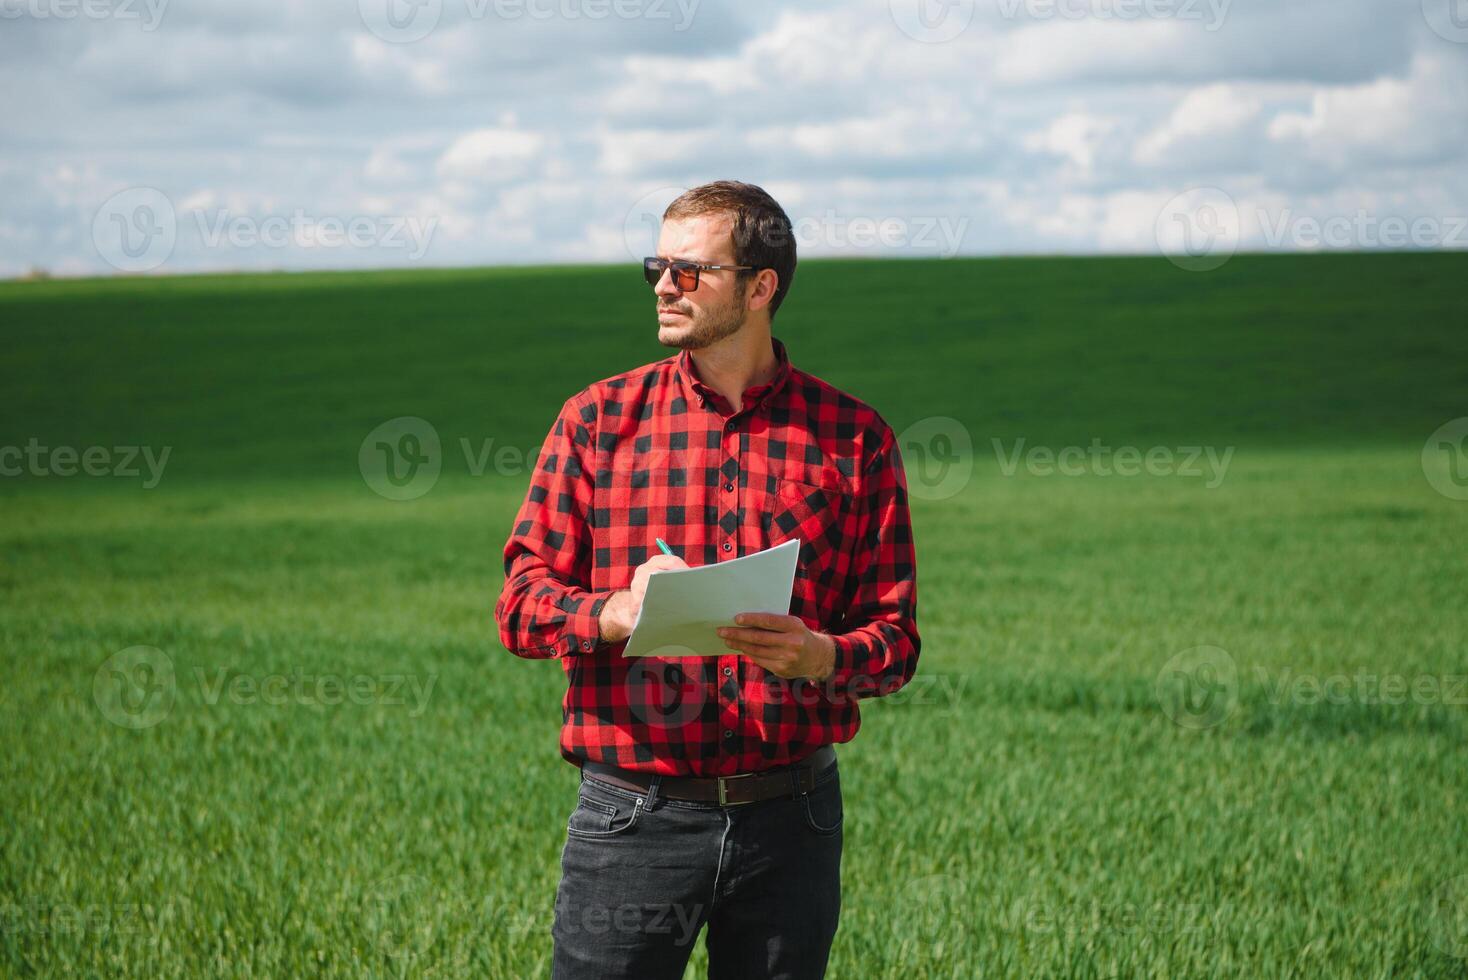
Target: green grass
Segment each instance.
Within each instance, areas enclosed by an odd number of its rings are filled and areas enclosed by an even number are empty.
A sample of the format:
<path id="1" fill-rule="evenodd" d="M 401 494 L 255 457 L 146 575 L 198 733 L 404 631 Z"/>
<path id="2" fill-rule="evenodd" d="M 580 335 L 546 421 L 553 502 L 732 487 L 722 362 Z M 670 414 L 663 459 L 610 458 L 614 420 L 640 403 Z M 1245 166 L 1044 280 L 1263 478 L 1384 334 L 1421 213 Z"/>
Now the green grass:
<path id="1" fill-rule="evenodd" d="M 933 415 L 957 419 L 974 443 L 971 479 L 941 500 L 913 480 L 923 655 L 917 680 L 897 696 L 864 703 L 863 731 L 841 751 L 847 811 L 843 909 L 831 977 L 1468 976 L 1468 928 L 1438 901 L 1468 869 L 1468 656 L 1467 504 L 1435 493 L 1420 465 L 1427 435 L 1468 410 L 1461 255 L 1238 258 L 1206 276 L 1148 260 L 807 263 L 777 331 L 799 365 L 870 401 L 898 430 Z M 533 976 L 548 972 L 550 914 L 576 773 L 556 753 L 562 673 L 504 652 L 491 619 L 504 540 L 527 479 L 522 465 L 474 476 L 460 445 L 533 448 L 562 400 L 587 382 L 658 357 L 648 296 L 632 270 L 579 269 L 241 277 L 0 285 L 0 445 L 173 447 L 156 489 L 137 478 L 27 475 L 0 479 L 0 909 L 0 975 Z M 1004 475 L 990 440 L 1039 446 L 1233 447 L 1221 484 L 1190 476 Z M 421 499 L 394 503 L 371 493 L 357 469 L 357 448 L 374 425 L 401 414 L 429 418 L 444 441 L 444 477 Z M 166 652 L 175 672 L 173 707 L 154 725 L 134 731 L 108 721 L 93 681 L 111 655 L 140 644 Z M 1217 726 L 1175 724 L 1157 682 L 1176 653 L 1218 646 L 1238 670 Z M 304 675 L 395 685 L 327 706 L 294 687 L 270 704 L 248 685 Z M 1366 676 L 1435 684 L 1427 695 L 1386 704 Z M 1346 697 L 1311 698 L 1317 679 Z"/>

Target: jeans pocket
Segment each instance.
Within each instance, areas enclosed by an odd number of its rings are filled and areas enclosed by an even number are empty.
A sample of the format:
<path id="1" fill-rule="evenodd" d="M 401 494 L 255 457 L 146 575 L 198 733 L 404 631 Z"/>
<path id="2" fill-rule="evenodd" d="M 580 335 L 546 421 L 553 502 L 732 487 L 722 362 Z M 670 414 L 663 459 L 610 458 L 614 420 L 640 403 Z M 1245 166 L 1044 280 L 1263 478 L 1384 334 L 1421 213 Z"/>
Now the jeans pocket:
<path id="1" fill-rule="evenodd" d="M 630 830 L 639 822 L 645 800 L 641 796 L 628 799 L 614 792 L 598 792 L 583 780 L 579 793 L 577 805 L 569 818 L 567 828 L 568 834 L 584 838 L 604 838 L 618 836 Z"/>
<path id="2" fill-rule="evenodd" d="M 811 792 L 802 796 L 805 820 L 809 830 L 821 836 L 833 836 L 840 832 L 844 818 L 843 802 L 839 782 L 839 774 L 833 774 L 831 778 L 815 787 Z"/>

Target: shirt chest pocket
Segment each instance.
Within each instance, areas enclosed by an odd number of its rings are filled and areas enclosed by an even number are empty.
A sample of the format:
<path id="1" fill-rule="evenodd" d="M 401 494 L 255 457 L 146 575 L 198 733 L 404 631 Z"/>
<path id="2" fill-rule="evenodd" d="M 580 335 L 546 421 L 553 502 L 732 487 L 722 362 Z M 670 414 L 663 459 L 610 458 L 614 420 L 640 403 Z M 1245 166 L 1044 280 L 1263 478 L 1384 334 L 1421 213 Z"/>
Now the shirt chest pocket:
<path id="1" fill-rule="evenodd" d="M 850 528 L 855 518 L 854 501 L 848 480 L 837 468 L 820 464 L 787 465 L 782 471 L 762 474 L 762 505 L 759 517 L 764 547 L 772 547 L 797 538 L 801 541 L 797 570 L 797 593 L 804 585 L 808 599 L 819 602 L 818 588 L 836 588 L 849 562 Z"/>

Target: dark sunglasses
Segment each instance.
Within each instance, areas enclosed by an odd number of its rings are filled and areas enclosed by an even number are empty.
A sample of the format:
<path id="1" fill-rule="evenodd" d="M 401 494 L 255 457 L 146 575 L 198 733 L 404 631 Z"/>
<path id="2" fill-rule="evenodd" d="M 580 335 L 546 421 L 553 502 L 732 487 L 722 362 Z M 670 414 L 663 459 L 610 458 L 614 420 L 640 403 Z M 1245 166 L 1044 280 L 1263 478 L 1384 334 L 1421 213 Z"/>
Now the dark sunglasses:
<path id="1" fill-rule="evenodd" d="M 700 271 L 743 271 L 755 269 L 755 266 L 702 264 L 683 260 L 672 260 L 655 257 L 645 257 L 644 262 L 644 276 L 649 285 L 656 286 L 665 270 L 672 269 L 672 281 L 681 292 L 692 292 L 698 288 Z"/>

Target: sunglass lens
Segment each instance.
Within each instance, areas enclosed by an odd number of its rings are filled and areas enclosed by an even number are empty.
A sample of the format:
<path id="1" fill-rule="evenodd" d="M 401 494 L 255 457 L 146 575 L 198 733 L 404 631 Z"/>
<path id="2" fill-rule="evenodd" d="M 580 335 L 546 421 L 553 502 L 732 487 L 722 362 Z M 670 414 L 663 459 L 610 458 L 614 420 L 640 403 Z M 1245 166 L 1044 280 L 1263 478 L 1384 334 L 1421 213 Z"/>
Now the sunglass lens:
<path id="1" fill-rule="evenodd" d="M 698 271 L 696 267 L 690 267 L 674 264 L 672 268 L 675 285 L 682 291 L 691 291 L 695 289 L 698 283 Z"/>
<path id="2" fill-rule="evenodd" d="M 665 269 L 671 269 L 673 284 L 681 291 L 691 291 L 696 289 L 699 280 L 698 269 L 695 265 L 669 261 L 656 257 L 646 257 L 644 261 L 644 275 L 647 282 L 656 287 Z"/>

